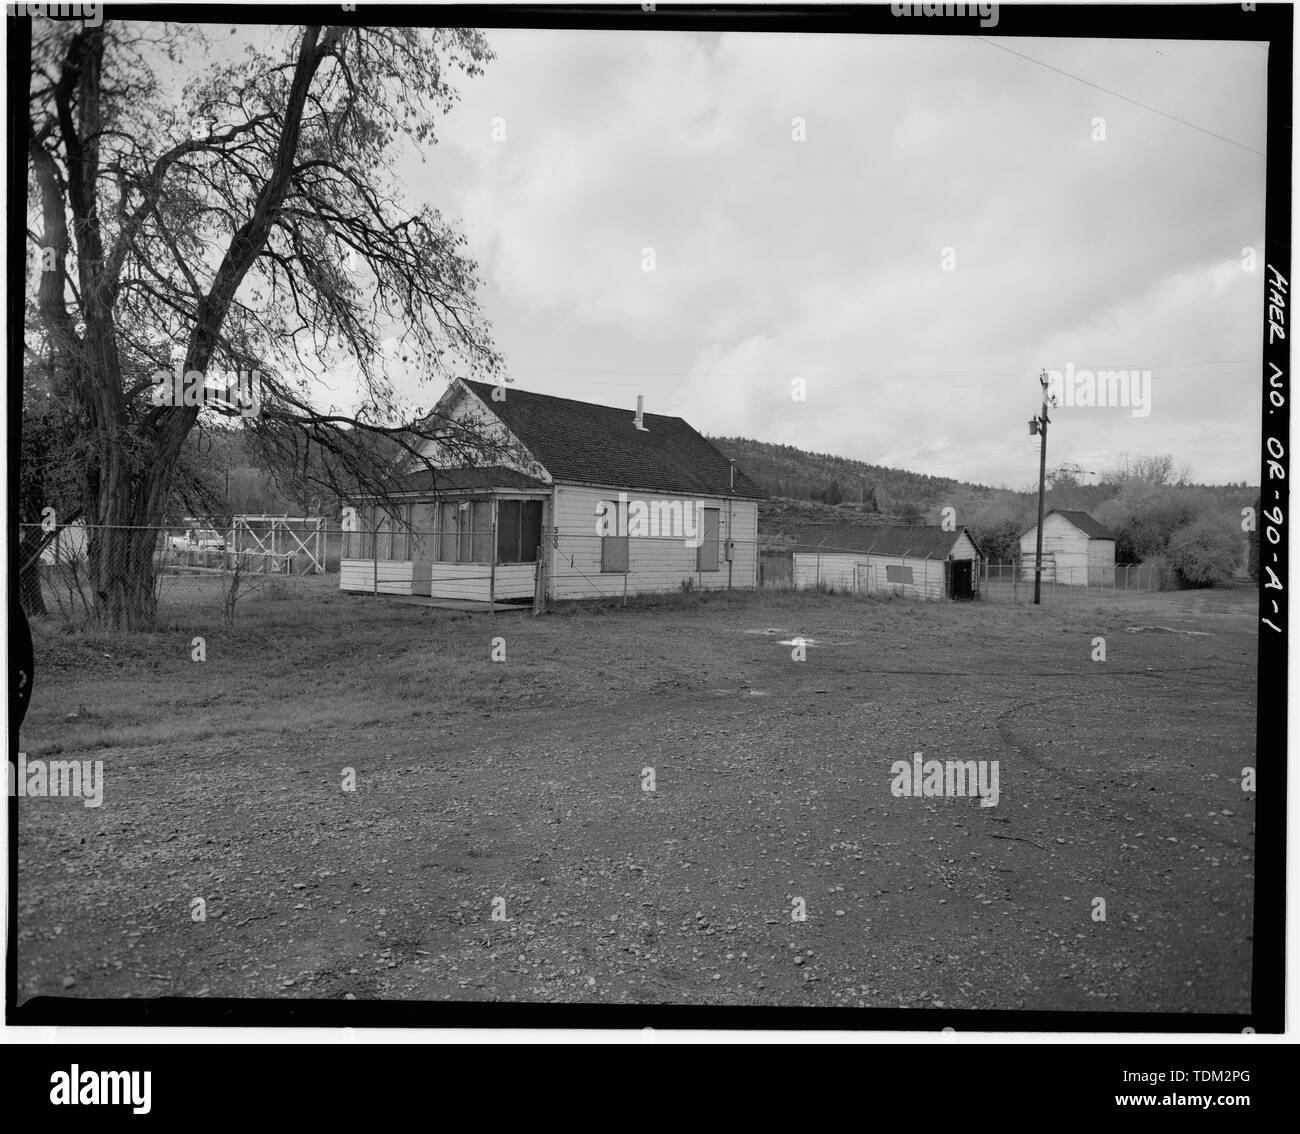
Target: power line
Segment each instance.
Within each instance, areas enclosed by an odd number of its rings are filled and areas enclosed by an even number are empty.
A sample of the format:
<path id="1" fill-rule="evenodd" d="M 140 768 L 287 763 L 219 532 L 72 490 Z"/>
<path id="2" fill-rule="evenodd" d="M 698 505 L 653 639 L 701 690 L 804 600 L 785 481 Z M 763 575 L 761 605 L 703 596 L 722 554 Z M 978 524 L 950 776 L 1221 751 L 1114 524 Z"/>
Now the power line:
<path id="1" fill-rule="evenodd" d="M 1265 153 L 1184 119 L 1090 81 L 1042 61 L 985 38 L 976 36 L 976 40 L 1089 86 L 1136 106 L 1186 126 L 1261 157 L 1266 157 Z"/>
<path id="2" fill-rule="evenodd" d="M 602 375 L 608 377 L 672 377 L 688 379 L 718 378 L 725 379 L 771 378 L 819 380 L 830 377 L 857 377 L 874 381 L 889 381 L 900 377 L 920 374 L 962 377 L 986 374 L 1007 375 L 1008 366 L 964 367 L 945 370 L 923 365 L 911 370 L 891 366 L 888 372 L 873 374 L 860 370 L 782 371 L 731 371 L 619 370 L 603 368 L 554 367 L 507 364 L 506 369 L 511 372 L 544 373 L 575 375 Z M 1195 367 L 1261 365 L 1259 357 L 1250 359 L 1190 360 L 1147 362 L 1140 366 L 1126 369 L 1153 369 L 1174 370 Z M 1020 380 L 1021 375 L 1007 380 Z M 597 383 L 580 383 L 590 386 Z"/>

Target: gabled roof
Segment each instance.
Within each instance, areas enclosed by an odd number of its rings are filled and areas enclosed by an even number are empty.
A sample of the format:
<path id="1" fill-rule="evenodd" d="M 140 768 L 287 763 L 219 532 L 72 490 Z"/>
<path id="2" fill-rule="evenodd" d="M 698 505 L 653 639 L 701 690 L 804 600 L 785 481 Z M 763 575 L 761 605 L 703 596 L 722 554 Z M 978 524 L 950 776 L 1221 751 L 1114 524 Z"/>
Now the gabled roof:
<path id="1" fill-rule="evenodd" d="M 1079 510 L 1054 509 L 1047 511 L 1044 519 L 1053 514 L 1059 515 L 1091 538 L 1116 541 L 1116 535 L 1086 512 Z M 1036 522 L 1031 524 L 1020 533 L 1020 537 L 1035 529 Z"/>
<path id="2" fill-rule="evenodd" d="M 797 538 L 792 550 L 833 552 L 837 550 L 871 552 L 878 555 L 928 557 L 942 559 L 952 552 L 959 537 L 964 533 L 979 552 L 978 545 L 963 526 L 951 532 L 938 526 L 920 525 L 848 525 L 838 526 L 809 524 L 788 526 L 784 529 Z"/>
<path id="3" fill-rule="evenodd" d="M 685 494 L 763 498 L 767 495 L 738 468 L 735 472 L 733 489 L 728 458 L 681 418 L 644 413 L 645 432 L 635 429 L 633 409 L 609 407 L 507 387 L 504 400 L 492 400 L 493 385 L 462 380 L 464 385 L 513 433 L 556 482 L 582 483 Z"/>

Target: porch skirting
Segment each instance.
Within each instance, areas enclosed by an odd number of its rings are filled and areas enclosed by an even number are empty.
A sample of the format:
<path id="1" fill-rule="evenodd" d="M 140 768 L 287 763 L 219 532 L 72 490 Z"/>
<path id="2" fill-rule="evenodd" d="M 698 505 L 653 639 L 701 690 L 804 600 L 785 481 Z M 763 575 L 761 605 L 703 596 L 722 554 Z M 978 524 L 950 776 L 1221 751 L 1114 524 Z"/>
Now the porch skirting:
<path id="1" fill-rule="evenodd" d="M 498 601 L 509 599 L 532 599 L 534 592 L 536 566 L 532 563 L 495 565 L 495 579 L 491 564 L 397 560 L 343 559 L 340 564 L 340 590 L 406 596 L 419 596 L 487 602 L 493 597 Z"/>

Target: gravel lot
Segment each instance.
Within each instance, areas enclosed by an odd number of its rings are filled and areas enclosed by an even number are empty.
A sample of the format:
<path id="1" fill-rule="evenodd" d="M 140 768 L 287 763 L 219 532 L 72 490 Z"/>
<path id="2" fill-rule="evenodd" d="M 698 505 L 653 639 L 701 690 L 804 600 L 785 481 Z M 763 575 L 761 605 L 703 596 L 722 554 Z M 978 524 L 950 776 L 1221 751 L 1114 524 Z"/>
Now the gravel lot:
<path id="1" fill-rule="evenodd" d="M 1044 606 L 888 602 L 820 595 L 681 596 L 619 609 L 467 616 L 335 594 L 248 599 L 233 630 L 196 615 L 156 634 L 115 641 L 36 626 L 37 675 L 21 744 L 29 759 L 103 760 L 103 806 L 67 799 L 20 800 L 19 996 L 205 996 L 1224 1012 L 1249 1010 L 1255 796 L 1240 789 L 1241 768 L 1254 764 L 1256 645 L 1253 591 L 1229 589 Z M 920 751 L 926 759 L 998 761 L 1000 800 L 894 796 L 890 766 Z M 809 639 L 804 662 L 791 660 L 793 638 Z M 194 636 L 205 638 L 206 661 L 191 661 Z M 496 636 L 505 639 L 506 661 L 489 660 Z M 1107 661 L 1092 661 L 1096 636 L 1106 638 Z"/>

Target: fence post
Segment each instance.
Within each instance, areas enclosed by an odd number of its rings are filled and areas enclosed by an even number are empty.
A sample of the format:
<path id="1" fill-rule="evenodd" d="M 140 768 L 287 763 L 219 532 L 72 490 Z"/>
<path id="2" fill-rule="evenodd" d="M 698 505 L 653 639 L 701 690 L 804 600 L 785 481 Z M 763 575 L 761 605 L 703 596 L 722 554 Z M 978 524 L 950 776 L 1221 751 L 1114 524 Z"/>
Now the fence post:
<path id="1" fill-rule="evenodd" d="M 372 593 L 377 595 L 377 570 L 378 558 L 377 551 L 378 529 L 372 530 L 372 564 L 373 568 L 372 579 Z"/>

